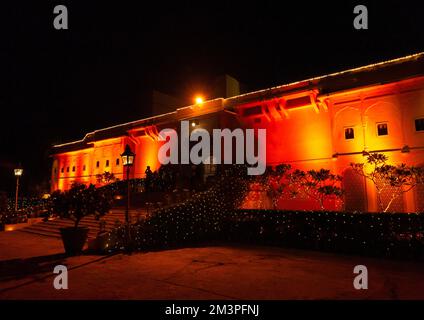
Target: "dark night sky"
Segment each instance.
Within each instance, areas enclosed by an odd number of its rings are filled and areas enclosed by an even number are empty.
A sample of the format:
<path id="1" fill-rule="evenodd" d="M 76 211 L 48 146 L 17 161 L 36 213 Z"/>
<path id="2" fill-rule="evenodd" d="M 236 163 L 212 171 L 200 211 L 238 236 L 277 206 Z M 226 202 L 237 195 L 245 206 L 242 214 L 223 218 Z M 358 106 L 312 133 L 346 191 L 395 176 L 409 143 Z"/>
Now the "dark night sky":
<path id="1" fill-rule="evenodd" d="M 208 98 L 208 85 L 217 76 L 227 72 L 254 90 L 422 51 L 424 42 L 424 26 L 423 11 L 418 2 L 402 1 L 356 2 L 316 1 L 315 4 L 301 1 L 249 2 L 219 1 L 155 1 L 149 6 L 146 2 L 104 1 L 7 1 L 0 5 L 0 108 L 0 190 L 13 192 L 14 180 L 12 169 L 20 161 L 25 168 L 24 189 L 49 177 L 48 149 L 51 144 L 82 138 L 86 132 L 110 125 L 133 120 L 147 116 L 145 93 L 154 88 L 190 102 L 195 92 L 203 92 Z M 353 7 L 358 4 L 366 4 L 369 11 L 369 30 L 356 31 L 353 27 Z M 69 12 L 69 30 L 54 30 L 53 25 L 53 7 L 65 3 Z"/>

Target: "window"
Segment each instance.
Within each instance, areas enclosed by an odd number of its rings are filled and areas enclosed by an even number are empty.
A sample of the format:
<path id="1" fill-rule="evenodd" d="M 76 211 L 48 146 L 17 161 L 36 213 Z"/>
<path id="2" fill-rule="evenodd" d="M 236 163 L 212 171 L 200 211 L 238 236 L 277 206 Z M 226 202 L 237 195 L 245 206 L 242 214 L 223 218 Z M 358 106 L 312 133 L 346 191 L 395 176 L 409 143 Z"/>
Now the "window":
<path id="1" fill-rule="evenodd" d="M 83 165 L 83 171 L 86 171 L 86 165 Z"/>
<path id="2" fill-rule="evenodd" d="M 116 165 L 119 166 L 120 164 L 120 160 L 118 157 L 116 160 Z"/>
<path id="3" fill-rule="evenodd" d="M 100 164 L 100 162 L 98 160 L 96 163 L 96 168 L 99 168 Z"/>
<path id="4" fill-rule="evenodd" d="M 109 167 L 109 160 L 106 160 L 106 167 Z"/>
<path id="5" fill-rule="evenodd" d="M 66 171 L 69 172 L 69 169 L 71 168 L 67 167 Z"/>
<path id="6" fill-rule="evenodd" d="M 415 127 L 416 131 L 424 131 L 424 118 L 420 118 L 415 120 Z"/>
<path id="7" fill-rule="evenodd" d="M 61 173 L 64 173 L 64 167 L 61 168 Z"/>
<path id="8" fill-rule="evenodd" d="M 354 128 L 350 127 L 351 128 L 345 128 L 345 139 L 348 140 L 354 139 Z"/>
<path id="9" fill-rule="evenodd" d="M 72 172 L 75 172 L 76 168 L 74 165 L 72 168 Z"/>
<path id="10" fill-rule="evenodd" d="M 57 174 L 57 168 L 54 169 L 54 174 Z"/>
<path id="11" fill-rule="evenodd" d="M 377 135 L 379 136 L 383 136 L 388 135 L 388 127 L 387 123 L 381 123 L 377 124 Z"/>

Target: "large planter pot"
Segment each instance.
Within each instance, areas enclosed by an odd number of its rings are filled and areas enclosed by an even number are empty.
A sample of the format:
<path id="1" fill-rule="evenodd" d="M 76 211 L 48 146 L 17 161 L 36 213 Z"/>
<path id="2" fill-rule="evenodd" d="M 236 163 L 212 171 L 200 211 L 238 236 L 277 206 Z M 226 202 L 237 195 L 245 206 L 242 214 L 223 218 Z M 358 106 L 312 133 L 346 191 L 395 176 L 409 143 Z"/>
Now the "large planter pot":
<path id="1" fill-rule="evenodd" d="M 89 229 L 85 227 L 77 227 L 79 228 L 71 227 L 61 228 L 60 230 L 66 254 L 69 255 L 77 255 L 81 253 L 86 242 L 87 241 Z"/>

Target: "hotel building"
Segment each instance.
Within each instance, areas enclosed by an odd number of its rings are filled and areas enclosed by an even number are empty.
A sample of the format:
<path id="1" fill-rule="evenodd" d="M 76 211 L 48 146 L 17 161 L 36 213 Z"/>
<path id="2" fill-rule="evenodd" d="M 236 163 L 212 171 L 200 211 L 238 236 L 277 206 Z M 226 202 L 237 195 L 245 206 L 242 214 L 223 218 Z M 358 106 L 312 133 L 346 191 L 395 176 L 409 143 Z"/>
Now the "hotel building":
<path id="1" fill-rule="evenodd" d="M 54 146 L 52 150 L 53 161 L 51 183 L 51 190 L 66 190 L 75 182 L 96 184 L 96 175 L 108 171 L 120 179 L 125 178 L 120 156 L 128 143 L 136 154 L 135 163 L 130 173 L 130 178 L 142 178 L 148 165 L 154 171 L 160 167 L 157 157 L 158 151 L 163 142 L 158 140 L 158 133 L 165 128 L 174 128 L 178 133 L 181 120 L 189 120 L 193 128 L 203 128 L 209 131 L 215 128 L 263 128 L 267 130 L 266 152 L 267 165 L 274 166 L 283 162 L 304 170 L 326 168 L 343 176 L 343 186 L 346 191 L 343 205 L 345 210 L 378 211 L 375 188 L 372 184 L 353 172 L 349 167 L 350 162 L 364 162 L 364 152 L 382 152 L 388 156 L 390 163 L 404 163 L 412 165 L 424 165 L 424 52 L 397 59 L 374 64 L 226 98 L 218 98 L 193 105 L 178 108 L 171 112 L 90 132 L 81 140 Z M 420 186 L 405 194 L 391 205 L 390 211 L 405 212 L 424 211 L 424 187 Z M 205 165 L 205 175 L 214 174 L 213 165 Z M 294 201 L 280 204 L 287 209 L 296 207 Z"/>

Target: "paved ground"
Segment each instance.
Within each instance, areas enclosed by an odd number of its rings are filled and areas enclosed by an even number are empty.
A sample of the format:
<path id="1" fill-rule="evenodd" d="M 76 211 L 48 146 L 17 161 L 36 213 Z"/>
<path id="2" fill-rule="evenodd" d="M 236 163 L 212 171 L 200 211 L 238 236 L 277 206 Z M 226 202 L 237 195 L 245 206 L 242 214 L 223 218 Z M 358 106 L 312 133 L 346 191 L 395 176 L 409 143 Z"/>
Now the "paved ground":
<path id="1" fill-rule="evenodd" d="M 84 256 L 67 258 L 60 254 L 63 250 L 60 241 L 40 237 L 19 241 L 19 235 L 7 235 L 3 233 L 0 237 L 0 299 L 424 299 L 424 264 L 418 263 L 383 260 L 268 247 L 219 247 L 191 248 L 134 254 L 130 256 L 121 254 L 107 257 L 99 256 Z M 69 290 L 57 290 L 53 288 L 53 267 L 58 264 L 65 264 L 69 270 Z M 358 264 L 367 265 L 369 274 L 369 289 L 358 291 L 353 288 L 353 267 Z M 8 242 L 5 247 L 5 238 Z M 46 251 L 43 246 L 49 247 Z M 20 244 L 25 246 L 23 250 Z"/>
<path id="2" fill-rule="evenodd" d="M 64 252 L 62 241 L 59 239 L 29 234 L 18 231 L 13 231 L 11 232 L 0 232 L 0 261 L 15 259 L 21 259 L 46 255 L 50 255 Z"/>

